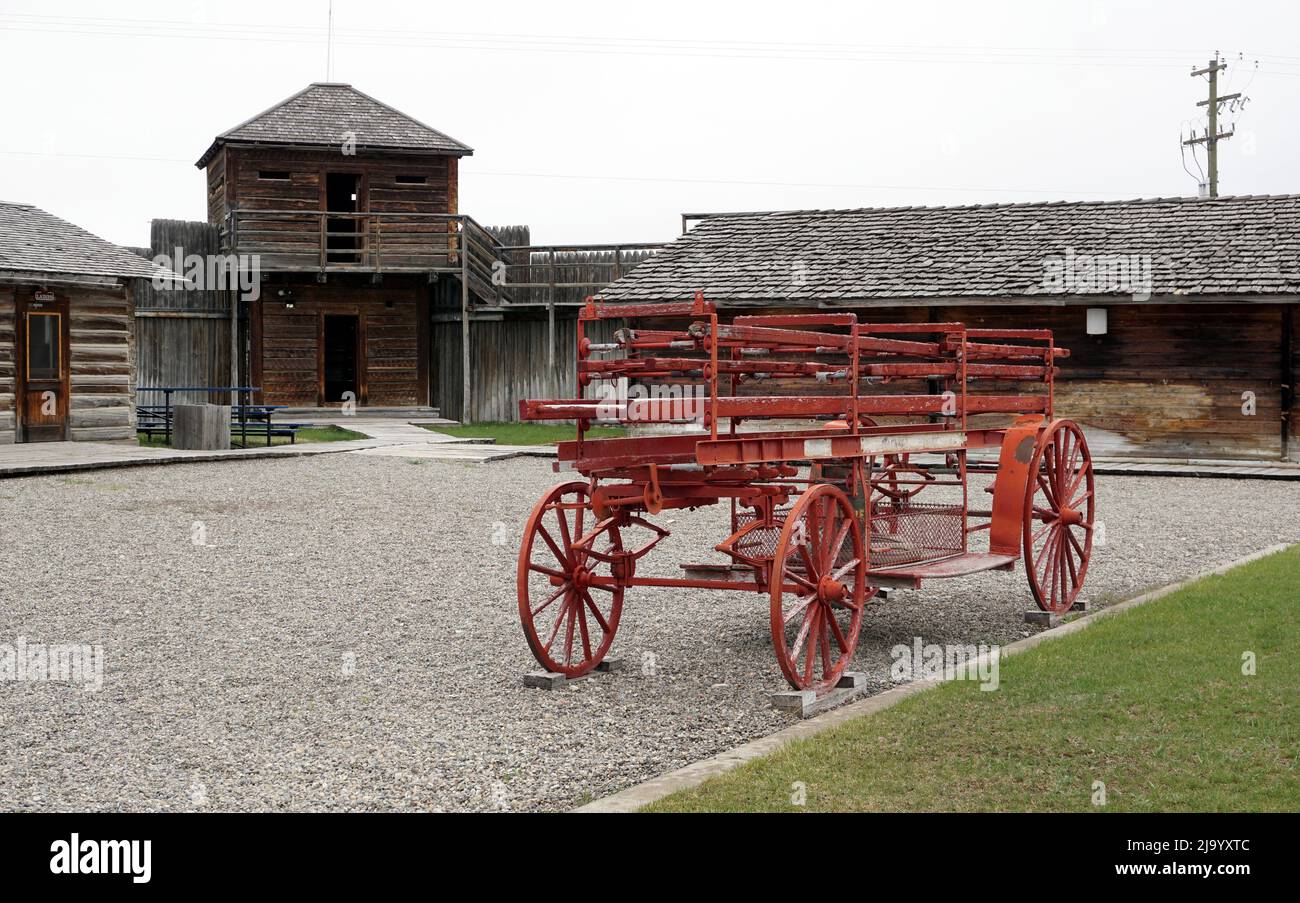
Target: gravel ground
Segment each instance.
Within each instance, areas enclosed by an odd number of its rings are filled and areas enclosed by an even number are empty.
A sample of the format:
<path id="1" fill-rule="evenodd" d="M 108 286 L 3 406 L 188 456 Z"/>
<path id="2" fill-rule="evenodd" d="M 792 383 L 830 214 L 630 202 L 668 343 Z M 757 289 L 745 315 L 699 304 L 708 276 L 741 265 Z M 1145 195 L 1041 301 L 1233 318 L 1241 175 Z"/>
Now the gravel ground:
<path id="1" fill-rule="evenodd" d="M 769 643 L 765 598 L 739 593 L 630 590 L 615 650 L 631 667 L 554 692 L 525 689 L 520 676 L 535 667 L 516 621 L 513 564 L 522 523 L 535 500 L 557 480 L 545 462 L 526 459 L 483 465 L 457 465 L 343 454 L 278 461 L 153 467 L 0 481 L 0 546 L 4 551 L 0 643 L 102 643 L 106 662 L 101 691 L 52 682 L 0 681 L 0 809 L 9 810 L 522 810 L 567 808 L 779 729 L 789 720 L 769 707 L 766 695 L 783 686 Z M 1113 601 L 1281 541 L 1300 541 L 1300 483 L 1102 476 L 1097 483 L 1107 542 L 1094 555 L 1086 593 L 1094 604 Z M 935 582 L 869 610 L 855 666 L 886 687 L 890 647 L 919 635 L 926 642 L 1006 642 L 1027 634 L 1021 613 L 1033 604 L 1020 571 Z M 674 513 L 671 536 L 638 572 L 669 574 L 725 537 L 725 512 Z"/>

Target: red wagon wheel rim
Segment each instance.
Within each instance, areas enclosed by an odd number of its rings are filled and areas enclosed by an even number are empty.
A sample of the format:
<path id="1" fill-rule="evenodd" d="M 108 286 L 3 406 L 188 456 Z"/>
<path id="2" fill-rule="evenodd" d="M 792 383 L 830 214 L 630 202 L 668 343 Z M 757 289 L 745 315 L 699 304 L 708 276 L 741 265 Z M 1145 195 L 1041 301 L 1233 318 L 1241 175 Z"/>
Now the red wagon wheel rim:
<path id="1" fill-rule="evenodd" d="M 537 661 L 548 671 L 576 677 L 589 672 L 604 659 L 615 636 L 622 610 L 623 588 L 604 585 L 597 580 L 612 577 L 610 556 L 623 550 L 620 533 L 612 521 L 598 522 L 592 513 L 589 489 L 585 483 L 574 482 L 557 486 L 538 502 L 526 524 L 518 561 L 518 606 L 525 637 Z"/>
<path id="2" fill-rule="evenodd" d="M 1092 550 L 1096 503 L 1093 467 L 1090 452 L 1082 430 L 1072 421 L 1056 421 L 1040 436 L 1030 467 L 1030 483 L 1026 496 L 1023 524 L 1023 539 L 1027 575 L 1034 598 L 1042 610 L 1057 613 L 1069 610 L 1074 603 L 1084 582 Z"/>
<path id="3" fill-rule="evenodd" d="M 831 484 L 817 484 L 801 496 L 787 516 L 773 560 L 770 593 L 770 625 L 778 663 L 786 679 L 795 689 L 824 691 L 836 685 L 853 656 L 861 626 L 866 594 L 867 555 L 860 526 L 846 494 Z"/>

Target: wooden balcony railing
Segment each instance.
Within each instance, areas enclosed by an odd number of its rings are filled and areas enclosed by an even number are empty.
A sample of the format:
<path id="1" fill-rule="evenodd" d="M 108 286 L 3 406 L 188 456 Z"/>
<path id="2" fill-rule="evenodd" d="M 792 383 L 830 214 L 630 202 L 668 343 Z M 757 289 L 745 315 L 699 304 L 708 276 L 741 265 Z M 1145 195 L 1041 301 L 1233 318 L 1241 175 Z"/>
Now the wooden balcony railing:
<path id="1" fill-rule="evenodd" d="M 256 256 L 262 272 L 459 272 L 479 302 L 499 306 L 546 306 L 578 304 L 662 249 L 661 243 L 502 246 L 493 233 L 465 214 L 375 213 L 237 209 L 230 214 L 223 242 L 228 253 Z"/>

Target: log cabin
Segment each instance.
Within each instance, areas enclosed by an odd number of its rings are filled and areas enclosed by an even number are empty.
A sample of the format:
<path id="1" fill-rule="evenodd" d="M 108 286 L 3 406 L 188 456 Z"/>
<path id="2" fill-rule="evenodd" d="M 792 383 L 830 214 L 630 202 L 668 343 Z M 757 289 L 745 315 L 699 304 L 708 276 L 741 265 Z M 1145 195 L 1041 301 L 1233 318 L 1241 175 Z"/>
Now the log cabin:
<path id="1" fill-rule="evenodd" d="M 136 255 L 31 205 L 0 202 L 0 443 L 72 440 L 135 441 L 133 368 L 134 348 L 131 284 L 138 279 L 152 279 L 158 269 Z"/>
<path id="2" fill-rule="evenodd" d="M 694 226 L 659 254 L 597 295 L 606 303 L 690 300 L 699 290 L 725 313 L 767 313 L 848 310 L 868 322 L 959 321 L 974 327 L 1049 328 L 1070 352 L 1055 383 L 1056 411 L 1081 422 L 1096 453 L 1110 456 L 1206 459 L 1298 460 L 1300 454 L 1295 386 L 1300 370 L 1300 195 L 1012 204 L 688 215 Z M 872 391 L 922 391 L 899 384 Z"/>

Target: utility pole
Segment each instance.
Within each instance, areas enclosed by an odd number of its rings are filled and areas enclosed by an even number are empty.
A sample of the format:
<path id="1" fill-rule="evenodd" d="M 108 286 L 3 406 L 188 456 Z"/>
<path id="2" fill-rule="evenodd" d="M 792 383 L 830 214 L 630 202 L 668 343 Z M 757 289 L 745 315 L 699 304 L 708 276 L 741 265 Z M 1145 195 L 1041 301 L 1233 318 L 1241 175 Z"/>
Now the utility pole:
<path id="1" fill-rule="evenodd" d="M 1208 126 L 1205 135 L 1197 137 L 1193 131 L 1193 137 L 1184 141 L 1183 145 L 1194 146 L 1203 142 L 1207 146 L 1208 169 L 1208 187 L 1209 197 L 1213 198 L 1218 196 L 1217 143 L 1221 140 L 1232 137 L 1236 130 L 1220 133 L 1218 129 L 1218 112 L 1220 104 L 1234 100 L 1242 96 L 1238 93 L 1221 96 L 1217 94 L 1217 81 L 1218 73 L 1227 68 L 1227 64 L 1220 59 L 1217 50 L 1215 58 L 1209 61 L 1207 67 L 1190 72 L 1193 77 L 1208 75 L 1209 91 L 1208 100 L 1198 102 L 1197 106 L 1207 106 Z"/>

